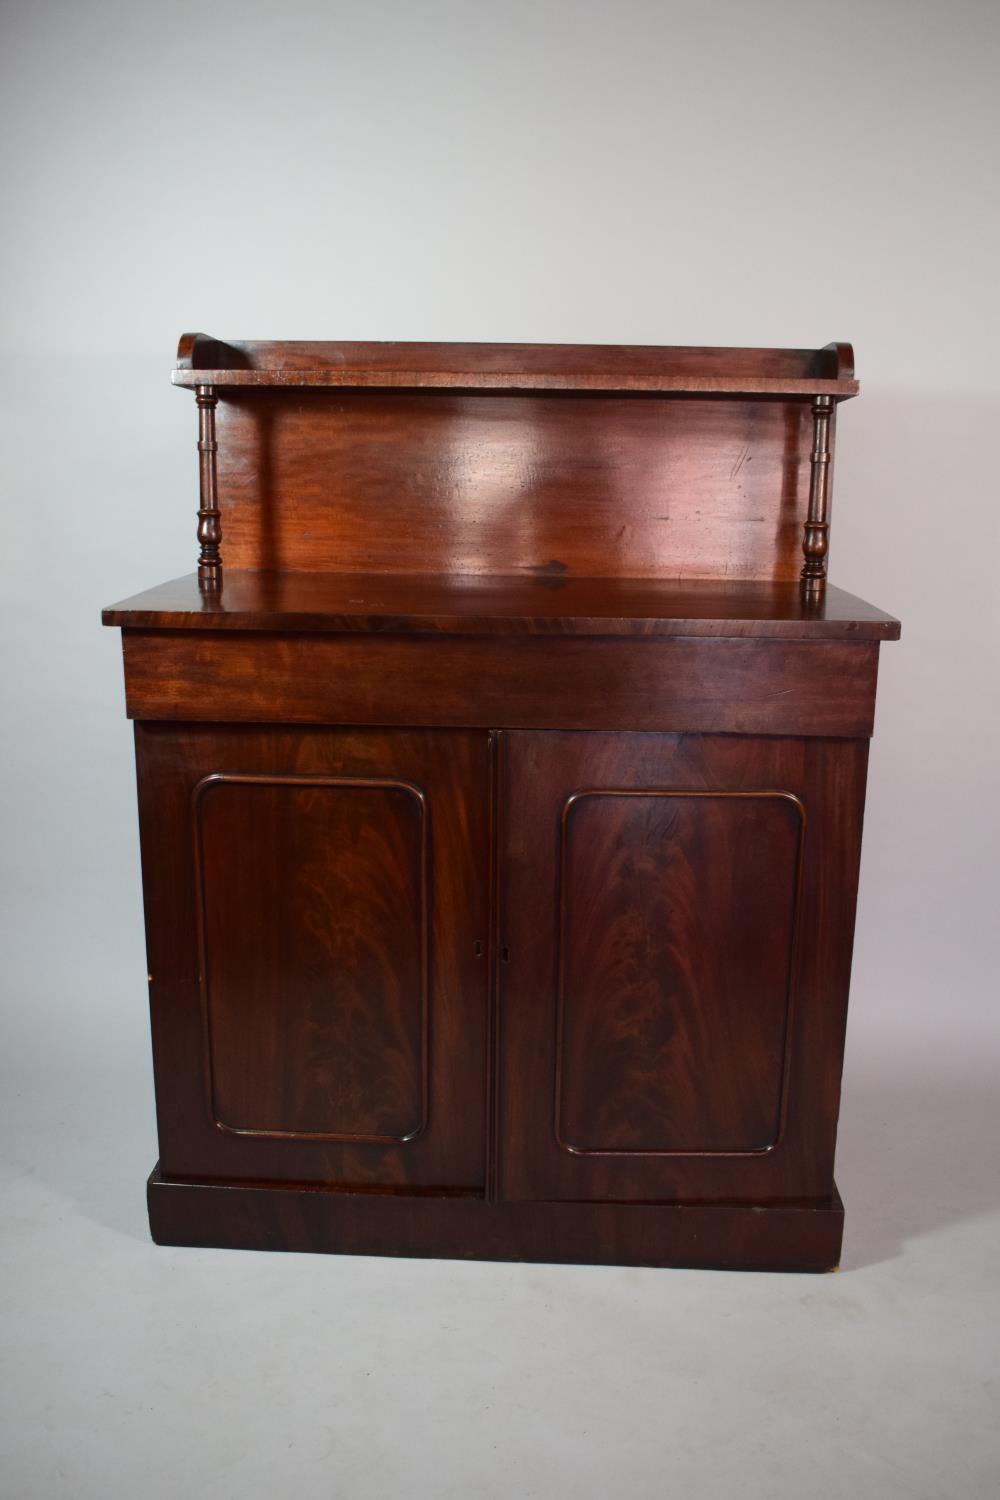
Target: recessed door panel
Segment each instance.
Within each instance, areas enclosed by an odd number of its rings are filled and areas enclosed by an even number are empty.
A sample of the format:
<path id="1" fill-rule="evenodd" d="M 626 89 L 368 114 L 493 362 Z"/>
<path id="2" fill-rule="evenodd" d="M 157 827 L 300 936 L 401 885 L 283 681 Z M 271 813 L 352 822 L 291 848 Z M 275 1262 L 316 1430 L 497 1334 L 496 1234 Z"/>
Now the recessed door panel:
<path id="1" fill-rule="evenodd" d="M 762 1152 L 776 1144 L 780 1124 L 803 810 L 796 798 L 777 792 L 713 793 L 608 788 L 574 793 L 563 805 L 561 823 L 560 971 L 557 1004 L 555 1130 L 560 1147 L 578 1153 Z"/>
<path id="2" fill-rule="evenodd" d="M 229 775 L 219 772 L 201 782 L 194 797 L 200 895 L 202 984 L 209 1043 L 213 1115 L 220 1128 L 236 1133 L 360 1142 L 401 1142 L 415 1138 L 427 1125 L 428 830 L 424 794 L 414 786 L 385 779 Z"/>

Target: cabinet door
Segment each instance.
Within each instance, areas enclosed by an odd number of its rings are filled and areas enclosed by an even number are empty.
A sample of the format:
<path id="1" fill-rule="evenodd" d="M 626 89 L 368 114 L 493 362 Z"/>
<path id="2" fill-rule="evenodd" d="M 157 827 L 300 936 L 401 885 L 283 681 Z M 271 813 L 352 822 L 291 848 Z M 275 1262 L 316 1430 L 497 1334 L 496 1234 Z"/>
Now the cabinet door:
<path id="1" fill-rule="evenodd" d="M 508 1198 L 655 1201 L 828 1197 L 830 1190 L 856 887 L 867 742 L 634 734 L 517 732 L 506 735 L 502 783 L 504 875 L 500 1004 L 499 1191 Z"/>
<path id="2" fill-rule="evenodd" d="M 485 733 L 139 724 L 137 750 L 161 1170 L 167 1176 L 312 1181 L 336 1185 L 481 1190 L 484 1179 L 488 902 L 489 749 Z"/>

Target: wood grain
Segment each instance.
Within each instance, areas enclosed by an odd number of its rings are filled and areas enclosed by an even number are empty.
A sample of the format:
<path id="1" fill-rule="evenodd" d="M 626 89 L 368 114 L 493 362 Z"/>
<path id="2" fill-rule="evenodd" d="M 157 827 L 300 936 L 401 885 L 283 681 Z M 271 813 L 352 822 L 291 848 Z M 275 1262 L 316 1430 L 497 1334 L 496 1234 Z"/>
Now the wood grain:
<path id="1" fill-rule="evenodd" d="M 490 921 L 488 907 L 489 748 L 485 733 L 175 726 L 136 725 L 142 851 L 161 1164 L 172 1175 L 481 1191 L 484 1179 Z"/>
<path id="2" fill-rule="evenodd" d="M 561 809 L 559 936 L 554 1130 L 561 1148 L 579 1154 L 752 1154 L 774 1148 L 783 1123 L 786 1044 L 791 1006 L 791 972 L 798 908 L 800 851 L 805 832 L 805 811 L 796 797 L 779 791 L 716 792 L 607 787 L 573 792 Z"/>
<path id="3" fill-rule="evenodd" d="M 147 1185 L 150 1223 L 156 1243 L 311 1252 L 524 1261 L 818 1272 L 835 1269 L 840 1261 L 844 1209 L 836 1190 L 822 1202 L 796 1203 L 648 1205 L 605 1203 L 489 1203 L 457 1196 L 357 1194 L 260 1184 L 209 1184 L 172 1181 L 156 1170 Z"/>
<path id="4" fill-rule="evenodd" d="M 502 848 L 505 877 L 500 928 L 508 959 L 502 964 L 500 1189 L 506 1199 L 648 1202 L 822 1198 L 832 1191 L 841 1052 L 846 1011 L 867 750 L 865 741 L 684 735 L 512 732 L 504 735 Z"/>
<path id="5" fill-rule="evenodd" d="M 808 403 L 727 400 L 678 402 L 646 397 L 627 398 L 429 394 L 280 392 L 264 390 L 240 397 L 225 392 L 217 408 L 218 480 L 226 567 L 329 572 L 420 573 L 431 558 L 436 572 L 627 577 L 797 579 L 801 563 L 801 529 L 808 503 L 811 426 Z"/>
<path id="6" fill-rule="evenodd" d="M 193 797 L 199 894 L 200 968 L 209 1045 L 212 1113 L 218 1127 L 238 1134 L 388 1143 L 412 1140 L 426 1127 L 428 1114 L 428 834 L 425 798 L 412 784 L 389 780 L 213 772 L 197 785 Z"/>
<path id="7" fill-rule="evenodd" d="M 262 572 L 229 569 L 221 588 L 206 597 L 194 574 L 166 583 L 105 609 L 103 623 L 133 629 L 348 632 L 434 635 L 507 634 L 708 636 L 808 640 L 886 640 L 899 638 L 899 621 L 844 591 L 828 586 L 821 601 L 807 602 L 795 584 L 752 581 L 571 578 L 562 576 L 339 574 Z"/>
<path id="8" fill-rule="evenodd" d="M 176 384 L 261 385 L 395 386 L 518 389 L 713 391 L 717 390 L 809 394 L 824 391 L 842 398 L 857 393 L 852 346 L 837 342 L 816 350 L 673 346 L 658 346 L 280 341 L 221 341 L 200 333 L 181 336 L 173 379 Z"/>
<path id="9" fill-rule="evenodd" d="M 131 717 L 149 720 L 424 725 L 460 727 L 619 728 L 753 734 L 868 735 L 872 726 L 878 645 L 717 639 L 646 639 L 634 642 L 612 638 L 453 637 L 437 640 L 400 636 L 126 631 L 124 637 L 127 709 Z"/>
<path id="10" fill-rule="evenodd" d="M 838 403 L 858 390 L 849 344 L 815 350 L 231 341 L 185 334 L 173 379 L 198 393 L 201 578 L 175 580 L 106 610 L 105 623 L 122 627 L 127 704 L 135 729 L 160 1162 L 149 1184 L 150 1225 L 158 1242 L 399 1254 L 821 1270 L 838 1262 L 843 1214 L 833 1175 L 867 758 L 880 642 L 899 636 L 897 620 L 825 584 L 833 445 Z"/>

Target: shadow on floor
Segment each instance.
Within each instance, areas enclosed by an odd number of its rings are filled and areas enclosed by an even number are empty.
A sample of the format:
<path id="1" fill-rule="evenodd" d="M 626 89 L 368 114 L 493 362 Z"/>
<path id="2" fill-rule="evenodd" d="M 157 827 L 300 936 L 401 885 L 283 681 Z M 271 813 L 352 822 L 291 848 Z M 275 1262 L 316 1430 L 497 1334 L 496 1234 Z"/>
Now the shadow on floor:
<path id="1" fill-rule="evenodd" d="M 13 1184 L 54 1194 L 75 1203 L 80 1214 L 96 1226 L 142 1241 L 149 1241 L 145 1202 L 145 1180 L 156 1161 L 156 1139 L 149 1074 L 145 1068 L 96 1071 L 83 1065 L 77 1070 L 45 1069 L 32 1073 L 5 1069 L 0 1091 L 0 1133 L 3 1179 Z"/>
<path id="2" fill-rule="evenodd" d="M 847 1210 L 842 1270 L 848 1272 L 896 1258 L 908 1241 L 1000 1208 L 1000 1174 L 996 1169 L 1000 1124 L 1000 1096 L 991 1059 L 966 1069 L 894 1059 L 881 1065 L 873 1059 L 849 1070 L 844 1090 L 836 1176 Z M 155 1163 L 156 1149 L 148 1072 L 122 1069 L 99 1076 L 57 1073 L 38 1078 L 11 1077 L 0 1092 L 5 1176 L 29 1180 L 76 1203 L 81 1214 L 96 1225 L 139 1241 L 148 1242 L 144 1181 Z"/>
<path id="3" fill-rule="evenodd" d="M 909 1240 L 1000 1209 L 1000 1173 L 996 1170 L 1000 1132 L 1000 1096 L 993 1059 L 976 1060 L 973 1066 L 959 1067 L 950 1062 L 908 1064 L 904 1058 L 887 1065 L 851 1069 L 845 1081 L 837 1156 L 837 1180 L 846 1208 L 846 1229 L 842 1269 L 846 1272 L 895 1258 Z"/>

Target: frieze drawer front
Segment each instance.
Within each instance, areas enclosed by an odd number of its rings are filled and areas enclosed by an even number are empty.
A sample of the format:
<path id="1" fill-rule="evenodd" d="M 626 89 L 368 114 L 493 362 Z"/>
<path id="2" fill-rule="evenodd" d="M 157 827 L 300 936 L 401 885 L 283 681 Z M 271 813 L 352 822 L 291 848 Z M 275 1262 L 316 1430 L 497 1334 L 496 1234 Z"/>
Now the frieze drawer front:
<path id="1" fill-rule="evenodd" d="M 196 571 L 105 610 L 104 622 L 122 629 L 127 713 L 134 720 L 159 1153 L 147 1187 L 151 1230 L 158 1243 L 336 1252 L 822 1271 L 838 1264 L 844 1218 L 833 1169 L 867 769 L 880 644 L 898 637 L 898 621 L 828 583 L 831 470 L 839 404 L 858 393 L 849 345 L 813 350 L 226 342 L 196 333 L 182 337 L 173 382 L 195 393 L 199 488 Z"/>

